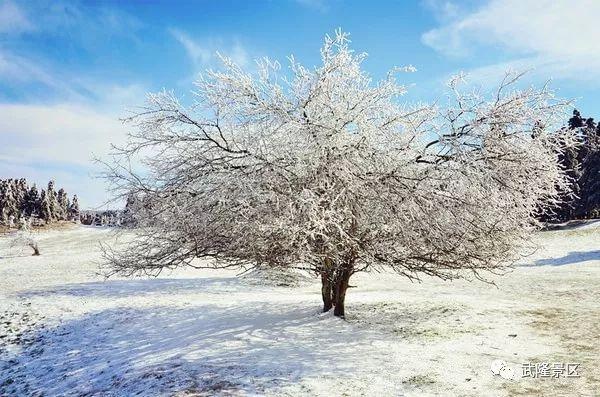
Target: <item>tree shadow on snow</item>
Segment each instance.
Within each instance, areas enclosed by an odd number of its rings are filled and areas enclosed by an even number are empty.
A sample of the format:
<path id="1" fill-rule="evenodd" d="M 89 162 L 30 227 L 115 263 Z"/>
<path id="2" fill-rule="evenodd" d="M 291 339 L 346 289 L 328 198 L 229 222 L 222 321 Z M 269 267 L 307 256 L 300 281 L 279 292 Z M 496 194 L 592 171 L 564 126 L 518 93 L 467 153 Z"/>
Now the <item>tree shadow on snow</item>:
<path id="1" fill-rule="evenodd" d="M 30 253 L 22 253 L 24 254 L 5 255 L 0 255 L 0 260 L 5 259 L 24 258 L 30 258 L 35 257 Z"/>
<path id="2" fill-rule="evenodd" d="M 600 250 L 593 251 L 574 251 L 562 257 L 556 258 L 550 258 L 537 260 L 534 265 L 542 265 L 559 266 L 577 263 L 588 261 L 596 260 L 600 260 Z"/>
<path id="3" fill-rule="evenodd" d="M 297 382 L 305 378 L 347 373 L 352 365 L 362 359 L 358 346 L 364 338 L 347 329 L 351 325 L 328 316 L 319 316 L 311 305 L 271 305 L 254 303 L 243 306 L 217 307 L 206 305 L 187 307 L 114 308 L 93 313 L 62 323 L 55 327 L 32 331 L 32 343 L 3 365 L 0 354 L 0 395 L 171 395 L 177 393 L 198 395 L 235 394 L 242 392 L 259 394 Z"/>
<path id="4" fill-rule="evenodd" d="M 84 297 L 117 297 L 140 296 L 162 294 L 177 294 L 194 293 L 199 291 L 220 293 L 239 292 L 244 280 L 237 277 L 208 277 L 204 278 L 163 278 L 116 280 L 67 284 L 51 288 L 27 291 L 20 294 L 21 297 L 61 295 Z"/>

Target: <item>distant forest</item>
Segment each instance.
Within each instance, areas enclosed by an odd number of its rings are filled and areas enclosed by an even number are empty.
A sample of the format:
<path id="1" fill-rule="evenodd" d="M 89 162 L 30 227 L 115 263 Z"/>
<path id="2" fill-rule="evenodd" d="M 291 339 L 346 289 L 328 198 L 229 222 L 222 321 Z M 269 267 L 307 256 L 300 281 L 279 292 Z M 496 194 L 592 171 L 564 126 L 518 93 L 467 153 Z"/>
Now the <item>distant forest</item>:
<path id="1" fill-rule="evenodd" d="M 85 225 L 104 226 L 123 226 L 125 222 L 123 222 L 124 210 L 106 210 L 102 211 L 88 210 L 80 210 L 77 195 L 73 195 L 70 200 L 64 188 L 56 190 L 54 181 L 50 181 L 45 189 L 38 190 L 35 184 L 30 186 L 25 178 L 0 180 L 0 226 L 11 228 L 19 228 L 24 225 L 31 226 L 41 226 L 63 221 L 78 222 Z"/>
<path id="2" fill-rule="evenodd" d="M 30 222 L 35 225 L 43 224 L 47 224 L 58 221 L 75 221 L 79 219 L 79 206 L 76 194 L 70 200 L 66 192 L 63 188 L 56 190 L 54 181 L 49 182 L 46 189 L 39 191 L 36 185 L 29 186 L 25 178 L 19 179 L 10 179 L 0 180 L 0 224 L 10 227 L 15 227 L 25 221 Z"/>

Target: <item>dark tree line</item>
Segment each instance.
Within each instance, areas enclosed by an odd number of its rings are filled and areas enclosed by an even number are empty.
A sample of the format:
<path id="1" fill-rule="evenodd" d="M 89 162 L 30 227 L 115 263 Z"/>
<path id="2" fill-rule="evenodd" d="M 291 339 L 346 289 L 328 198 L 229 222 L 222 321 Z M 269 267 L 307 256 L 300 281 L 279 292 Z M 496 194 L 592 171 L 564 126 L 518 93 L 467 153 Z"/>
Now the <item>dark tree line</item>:
<path id="1" fill-rule="evenodd" d="M 40 192 L 35 184 L 30 186 L 24 178 L 19 179 L 10 179 L 0 180 L 0 224 L 11 227 L 16 225 L 23 220 L 31 220 L 35 223 L 44 223 L 46 224 L 58 221 L 71 221 L 79 219 L 79 206 L 76 194 L 70 201 L 66 192 L 63 188 L 56 190 L 54 181 L 49 182 L 46 189 L 41 189 Z"/>
<path id="2" fill-rule="evenodd" d="M 565 149 L 561 154 L 561 160 L 563 167 L 567 169 L 572 181 L 572 196 L 564 201 L 562 205 L 551 213 L 543 215 L 545 221 L 561 222 L 576 219 L 600 218 L 600 123 L 596 123 L 593 118 L 583 118 L 578 110 L 574 110 L 573 115 L 568 122 L 568 129 L 576 130 L 580 145 L 577 147 Z"/>

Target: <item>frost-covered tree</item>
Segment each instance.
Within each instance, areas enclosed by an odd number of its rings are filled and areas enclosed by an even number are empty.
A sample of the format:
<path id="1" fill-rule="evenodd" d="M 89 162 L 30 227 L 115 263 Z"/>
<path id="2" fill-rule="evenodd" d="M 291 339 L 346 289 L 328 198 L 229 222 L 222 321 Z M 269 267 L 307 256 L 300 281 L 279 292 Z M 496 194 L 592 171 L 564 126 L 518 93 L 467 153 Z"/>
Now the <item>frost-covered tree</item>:
<path id="1" fill-rule="evenodd" d="M 61 211 L 60 209 L 60 205 L 58 201 L 58 195 L 55 189 L 55 183 L 52 179 L 48 184 L 46 192 L 46 199 L 47 199 L 50 211 L 50 216 L 49 220 L 54 221 L 60 219 L 60 215 Z"/>
<path id="2" fill-rule="evenodd" d="M 489 99 L 476 91 L 463 91 L 460 77 L 451 80 L 447 106 L 407 105 L 399 99 L 407 90 L 396 82 L 397 68 L 377 83 L 361 68 L 366 55 L 350 51 L 347 35 L 338 31 L 335 37 L 327 37 L 321 51 L 322 65 L 310 70 L 291 58 L 289 71 L 283 71 L 278 63 L 263 58 L 256 74 L 245 71 L 225 57 L 223 71 L 209 71 L 196 82 L 195 103 L 185 107 L 170 91 L 149 95 L 146 107 L 127 119 L 133 128 L 128 145 L 115 152 L 115 163 L 109 165 L 107 176 L 123 199 L 133 194 L 142 204 L 136 210 L 138 238 L 123 250 L 105 252 L 111 266 L 108 274 L 158 274 L 163 269 L 186 265 L 196 267 L 262 266 L 305 269 L 321 276 L 324 311 L 334 308 L 334 315 L 344 316 L 344 300 L 350 277 L 359 271 L 386 270 L 417 279 L 423 274 L 449 279 L 471 276 L 480 278 L 483 271 L 500 273 L 511 265 L 534 227 L 538 208 L 558 203 L 559 192 L 568 188 L 567 178 L 559 163 L 558 150 L 572 141 L 569 131 L 555 129 L 564 109 L 546 88 L 519 90 L 514 87 L 519 76 L 508 75 Z M 133 159 L 141 159 L 144 170 L 132 170 Z"/>
<path id="3" fill-rule="evenodd" d="M 13 226 L 14 221 L 20 217 L 20 208 L 18 186 L 17 180 L 12 179 L 8 179 L 6 180 L 0 181 L 0 220 L 4 225 Z"/>
<path id="4" fill-rule="evenodd" d="M 577 205 L 575 213 L 576 216 L 586 218 L 600 218 L 600 142 L 595 144 L 595 149 L 588 154 L 583 165 L 583 171 L 579 181 L 580 185 L 580 197 L 577 201 Z"/>
<path id="5" fill-rule="evenodd" d="M 140 200 L 133 194 L 129 194 L 126 199 L 126 205 L 121 217 L 121 225 L 127 227 L 134 227 L 136 224 L 136 215 L 138 208 L 141 204 Z"/>
<path id="6" fill-rule="evenodd" d="M 39 193 L 35 184 L 33 184 L 26 194 L 24 198 L 23 205 L 23 212 L 25 217 L 37 216 L 38 214 Z"/>
<path id="7" fill-rule="evenodd" d="M 20 218 L 18 226 L 19 229 L 16 233 L 12 241 L 11 246 L 19 246 L 24 245 L 29 247 L 33 250 L 32 256 L 39 256 L 40 252 L 39 245 L 34 235 L 31 230 L 31 226 L 25 218 Z"/>
<path id="8" fill-rule="evenodd" d="M 17 206 L 17 218 L 20 218 L 24 216 L 23 208 L 24 204 L 25 198 L 28 192 L 28 187 L 26 179 L 22 178 L 14 181 L 14 194 Z"/>
<path id="9" fill-rule="evenodd" d="M 42 188 L 38 205 L 39 214 L 40 218 L 44 220 L 47 223 L 51 222 L 53 219 L 52 209 L 49 197 L 45 190 Z"/>
<path id="10" fill-rule="evenodd" d="M 74 195 L 69 207 L 68 214 L 69 212 L 69 220 L 75 221 L 80 219 L 79 218 L 80 211 L 79 206 L 78 199 L 77 195 Z"/>
<path id="11" fill-rule="evenodd" d="M 10 219 L 14 220 L 11 226 L 16 226 L 22 219 L 29 218 L 42 218 L 48 223 L 58 220 L 62 220 L 66 219 L 71 206 L 68 199 L 67 194 L 62 188 L 56 193 L 53 180 L 49 182 L 47 191 L 42 190 L 43 196 L 39 195 L 36 185 L 34 183 L 30 188 L 25 178 L 15 179 L 0 180 L 0 224 L 11 225 Z"/>
<path id="12" fill-rule="evenodd" d="M 568 127 L 572 132 L 579 144 L 575 146 L 562 148 L 560 154 L 560 161 L 570 179 L 570 189 L 564 195 L 564 201 L 559 207 L 547 210 L 541 217 L 544 221 L 555 222 L 562 222 L 574 219 L 588 218 L 600 215 L 600 194 L 598 188 L 600 184 L 600 126 L 596 125 L 593 118 L 583 118 L 578 110 L 574 110 L 573 115 L 568 121 Z"/>
<path id="13" fill-rule="evenodd" d="M 7 224 L 8 220 L 8 216 L 6 208 L 7 208 L 8 197 L 7 196 L 7 185 L 6 181 L 2 180 L 0 180 L 0 224 L 5 225 Z"/>
<path id="14" fill-rule="evenodd" d="M 62 220 L 67 220 L 68 213 L 69 207 L 69 200 L 67 194 L 63 188 L 61 188 L 57 193 L 57 219 Z"/>

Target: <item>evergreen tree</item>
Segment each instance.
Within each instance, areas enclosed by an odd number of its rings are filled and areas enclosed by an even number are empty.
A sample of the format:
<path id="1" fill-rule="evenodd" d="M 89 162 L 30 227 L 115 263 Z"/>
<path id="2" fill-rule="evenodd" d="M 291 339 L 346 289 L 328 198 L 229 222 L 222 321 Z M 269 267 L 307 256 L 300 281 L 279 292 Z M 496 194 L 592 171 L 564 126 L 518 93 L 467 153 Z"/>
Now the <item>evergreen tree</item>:
<path id="1" fill-rule="evenodd" d="M 40 218 L 46 221 L 46 223 L 50 223 L 53 219 L 51 206 L 49 196 L 43 188 L 40 195 L 40 200 L 38 205 Z"/>
<path id="2" fill-rule="evenodd" d="M 61 188 L 56 193 L 54 181 L 49 181 L 47 190 L 42 190 L 41 196 L 35 184 L 29 187 L 26 178 L 12 179 L 0 180 L 0 225 L 15 226 L 26 218 L 35 217 L 42 219 L 47 223 L 59 220 L 65 220 L 78 217 L 79 212 L 79 208 L 76 197 L 74 197 L 75 203 L 71 203 L 65 190 Z"/>
<path id="3" fill-rule="evenodd" d="M 26 194 L 27 195 L 28 191 L 28 187 L 26 179 L 22 178 L 18 180 L 15 180 L 14 184 L 14 188 L 15 199 L 18 211 L 17 219 L 25 216 L 23 210 L 25 199 Z"/>
<path id="4" fill-rule="evenodd" d="M 139 206 L 139 199 L 133 194 L 129 194 L 127 197 L 126 205 L 124 210 L 122 214 L 122 218 L 121 223 L 125 226 L 135 226 L 135 218 L 136 210 Z"/>
<path id="5" fill-rule="evenodd" d="M 2 211 L 1 218 L 4 225 L 12 226 L 12 223 L 19 218 L 19 204 L 15 192 L 17 184 L 15 183 L 16 181 L 12 179 L 8 179 L 2 186 Z"/>
<path id="6" fill-rule="evenodd" d="M 51 180 L 48 184 L 48 187 L 46 192 L 46 196 L 48 201 L 50 217 L 50 221 L 56 220 L 60 218 L 60 206 L 58 202 L 57 195 L 55 188 L 55 182 Z"/>
<path id="7" fill-rule="evenodd" d="M 56 216 L 57 214 L 57 219 L 62 220 L 66 220 L 68 216 L 69 206 L 68 198 L 66 193 L 64 189 L 62 188 L 58 190 L 57 197 L 57 205 L 58 203 L 57 211 Z"/>
<path id="8" fill-rule="evenodd" d="M 72 220 L 77 221 L 79 218 L 80 213 L 79 208 L 78 199 L 77 195 L 74 195 L 69 207 L 69 219 Z"/>
<path id="9" fill-rule="evenodd" d="M 39 194 L 37 188 L 35 184 L 33 184 L 26 194 L 24 198 L 23 207 L 22 205 L 24 216 L 29 217 L 39 215 L 38 208 L 39 199 Z"/>
<path id="10" fill-rule="evenodd" d="M 545 214 L 542 220 L 563 221 L 600 216 L 600 123 L 596 124 L 593 118 L 583 118 L 578 110 L 574 110 L 573 115 L 568 121 L 568 129 L 577 130 L 580 143 L 578 147 L 565 149 L 560 155 L 562 165 L 572 180 L 573 197 L 567 198 L 562 206 L 556 210 L 554 215 Z"/>
<path id="11" fill-rule="evenodd" d="M 578 128 L 583 127 L 584 123 L 584 121 L 580 113 L 576 108 L 573 112 L 573 116 L 568 120 L 568 125 L 569 129 L 574 129 Z"/>
<path id="12" fill-rule="evenodd" d="M 579 181 L 580 191 L 580 195 L 575 205 L 575 216 L 578 218 L 593 218 L 600 217 L 600 123 L 596 126 L 591 118 L 587 120 L 585 129 L 586 141 L 581 151 L 581 175 Z"/>
<path id="13" fill-rule="evenodd" d="M 7 209 L 7 181 L 3 180 L 0 180 L 0 224 L 5 225 L 8 223 L 8 217 L 6 207 Z"/>

